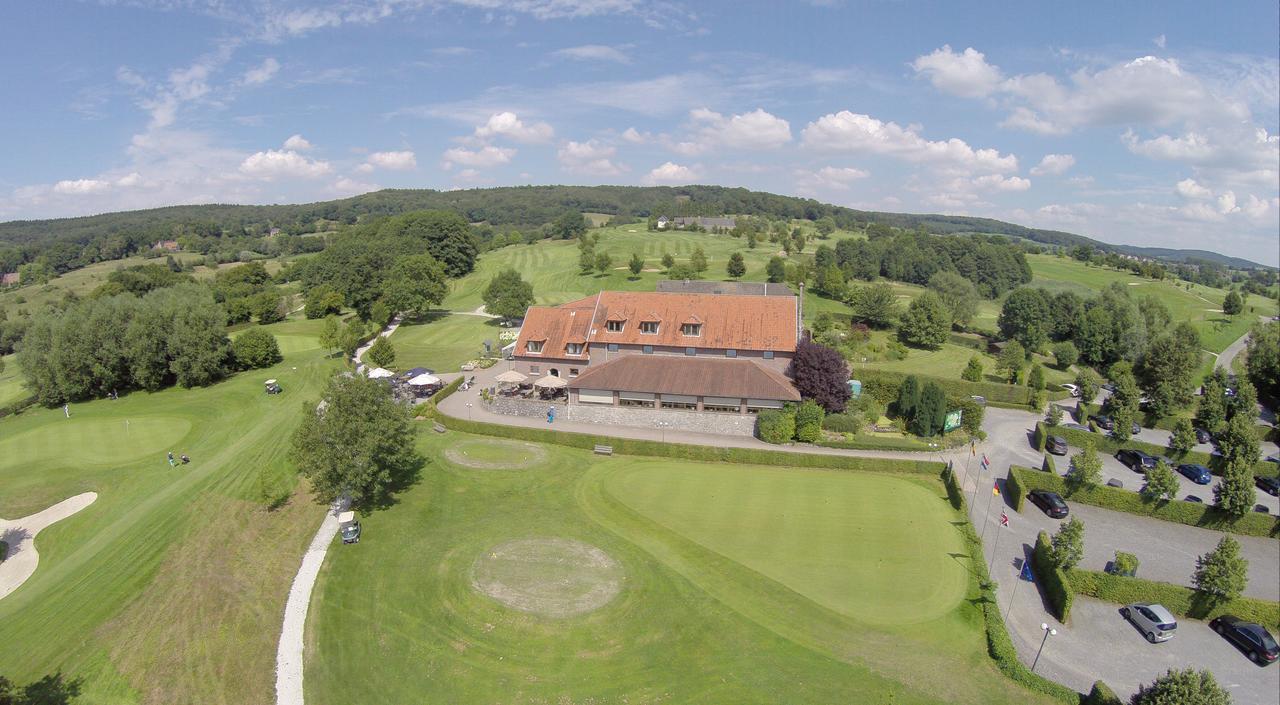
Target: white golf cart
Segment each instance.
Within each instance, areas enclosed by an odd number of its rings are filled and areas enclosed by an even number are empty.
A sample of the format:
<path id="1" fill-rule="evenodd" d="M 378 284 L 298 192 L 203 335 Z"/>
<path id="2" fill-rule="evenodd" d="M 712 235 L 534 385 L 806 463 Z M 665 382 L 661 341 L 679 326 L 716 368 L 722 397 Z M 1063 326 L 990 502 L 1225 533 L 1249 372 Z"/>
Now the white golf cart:
<path id="1" fill-rule="evenodd" d="M 267 395 L 273 395 L 281 393 L 282 389 L 276 379 L 270 379 L 265 381 L 265 387 Z"/>
<path id="2" fill-rule="evenodd" d="M 346 511 L 338 514 L 338 519 L 340 527 L 340 534 L 344 544 L 359 543 L 361 532 L 361 525 L 356 519 L 354 511 Z"/>

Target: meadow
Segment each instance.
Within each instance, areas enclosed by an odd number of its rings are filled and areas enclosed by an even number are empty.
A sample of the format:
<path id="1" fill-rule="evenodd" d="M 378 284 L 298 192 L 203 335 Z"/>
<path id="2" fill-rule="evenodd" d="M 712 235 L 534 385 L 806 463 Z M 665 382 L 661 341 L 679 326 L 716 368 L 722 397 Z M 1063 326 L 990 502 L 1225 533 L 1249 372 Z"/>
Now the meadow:
<path id="1" fill-rule="evenodd" d="M 0 660 L 6 676 L 23 683 L 57 670 L 85 680 L 81 702 L 103 704 L 155 702 L 273 703 L 274 653 L 286 592 L 323 510 L 309 499 L 286 462 L 287 439 L 301 416 L 305 400 L 314 400 L 338 363 L 317 347 L 318 321 L 292 320 L 268 327 L 281 339 L 286 359 L 274 368 L 238 374 L 209 388 L 135 392 L 114 399 L 72 404 L 70 419 L 59 409 L 34 408 L 0 420 L 0 517 L 23 517 L 80 492 L 97 491 L 99 499 L 85 510 L 39 534 L 40 564 L 33 577 L 0 603 Z M 266 396 L 262 380 L 278 377 L 285 394 Z M 170 468 L 166 452 L 189 454 L 192 463 Z M 283 498 L 283 504 L 270 512 L 265 506 Z"/>
<path id="2" fill-rule="evenodd" d="M 440 372 L 457 372 L 462 364 L 469 360 L 478 358 L 483 351 L 483 341 L 491 341 L 495 354 L 502 346 L 498 337 L 504 329 L 499 327 L 495 319 L 463 313 L 434 312 L 423 320 L 403 323 L 389 338 L 397 353 L 394 369 L 403 370 L 420 366 Z"/>
<path id="3" fill-rule="evenodd" d="M 16 354 L 0 357 L 3 362 L 4 368 L 0 373 L 0 407 L 20 401 L 28 396 L 23 385 L 21 370 L 17 362 Z"/>
<path id="4" fill-rule="evenodd" d="M 986 655 L 969 556 L 941 484 L 933 476 L 841 472 L 600 456 L 557 446 L 540 446 L 541 457 L 516 469 L 475 468 L 449 460 L 446 448 L 508 442 L 451 432 L 444 436 L 423 429 L 418 446 L 430 460 L 419 485 L 402 495 L 396 506 L 363 518 L 364 536 L 357 546 L 335 545 L 322 570 L 309 613 L 306 692 L 309 703 L 350 703 L 377 691 L 379 702 L 619 702 L 774 703 L 846 703 L 854 692 L 865 702 L 926 703 L 1033 703 L 1043 701 L 999 675 Z M 511 547 L 535 543 L 550 549 L 563 544 L 593 548 L 600 581 L 615 581 L 602 606 L 567 616 L 551 616 L 482 592 L 492 567 Z M 574 566 L 522 570 L 512 588 L 527 600 L 550 599 L 556 589 L 599 597 L 582 572 L 593 562 L 581 557 Z"/>

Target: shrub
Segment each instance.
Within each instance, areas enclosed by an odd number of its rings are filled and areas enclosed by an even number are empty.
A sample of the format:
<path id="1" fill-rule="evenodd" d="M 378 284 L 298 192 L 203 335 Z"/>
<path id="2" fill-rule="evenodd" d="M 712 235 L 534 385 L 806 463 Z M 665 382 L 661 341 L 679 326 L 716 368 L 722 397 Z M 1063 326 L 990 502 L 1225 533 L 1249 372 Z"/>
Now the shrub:
<path id="1" fill-rule="evenodd" d="M 1056 466 L 1054 458 L 1048 454 L 1043 455 L 1042 471 L 1053 475 L 1057 476 Z"/>
<path id="2" fill-rule="evenodd" d="M 795 434 L 795 417 L 793 412 L 789 410 L 766 410 L 759 414 L 757 420 L 757 436 L 764 442 L 774 444 L 782 444 L 790 442 Z"/>
<path id="3" fill-rule="evenodd" d="M 1006 479 L 1006 492 L 1014 510 L 1018 512 L 1022 512 L 1025 505 L 1025 498 L 1028 491 L 1018 478 L 1017 474 L 1010 471 Z"/>
<path id="4" fill-rule="evenodd" d="M 365 355 L 370 363 L 378 367 L 389 367 L 395 364 L 396 356 L 396 351 L 386 336 L 379 336 L 370 348 L 366 351 Z"/>
<path id="5" fill-rule="evenodd" d="M 1140 562 L 1134 554 L 1121 551 L 1116 551 L 1112 563 L 1112 574 L 1131 577 L 1135 576 Z"/>
<path id="6" fill-rule="evenodd" d="M 1120 699 L 1108 685 L 1100 680 L 1094 683 L 1089 693 L 1081 700 L 1081 705 L 1123 705 Z"/>
<path id="7" fill-rule="evenodd" d="M 821 425 L 823 429 L 840 433 L 856 433 L 861 430 L 863 423 L 862 417 L 859 413 L 846 411 L 845 413 L 837 414 L 829 414 L 824 417 Z"/>
<path id="8" fill-rule="evenodd" d="M 1042 587 L 1055 617 L 1061 622 L 1065 623 L 1069 617 L 1073 598 L 1073 594 L 1068 576 L 1054 561 L 1054 553 L 1048 534 L 1042 530 L 1038 535 L 1032 557 L 1032 566 L 1037 580 Z"/>
<path id="9" fill-rule="evenodd" d="M 232 342 L 231 349 L 233 357 L 238 368 L 243 369 L 252 369 L 268 367 L 277 363 L 283 359 L 276 340 L 273 334 L 261 328 L 255 327 L 245 331 Z"/>
<path id="10" fill-rule="evenodd" d="M 1042 452 L 1044 451 L 1047 438 L 1047 432 L 1043 423 L 1038 421 L 1035 425 L 1033 437 L 1033 446 L 1037 451 Z"/>
<path id="11" fill-rule="evenodd" d="M 825 413 L 822 407 L 812 400 L 804 400 L 795 410 L 795 439 L 804 442 L 813 442 L 820 439 L 822 424 Z"/>
<path id="12" fill-rule="evenodd" d="M 1079 352 L 1073 342 L 1069 341 L 1063 341 L 1053 345 L 1052 350 L 1057 366 L 1064 371 L 1079 360 Z"/>

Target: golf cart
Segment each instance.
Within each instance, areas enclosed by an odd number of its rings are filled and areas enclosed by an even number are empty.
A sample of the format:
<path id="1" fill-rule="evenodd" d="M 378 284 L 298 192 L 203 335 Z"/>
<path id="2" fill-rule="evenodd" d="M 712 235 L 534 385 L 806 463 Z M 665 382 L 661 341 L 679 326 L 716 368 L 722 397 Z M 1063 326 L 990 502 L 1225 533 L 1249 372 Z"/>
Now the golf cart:
<path id="1" fill-rule="evenodd" d="M 361 532 L 361 524 L 356 520 L 354 511 L 346 511 L 338 514 L 338 519 L 340 527 L 340 534 L 344 544 L 359 543 Z"/>
<path id="2" fill-rule="evenodd" d="M 270 379 L 265 382 L 265 388 L 268 395 L 280 394 L 282 390 L 276 379 Z"/>

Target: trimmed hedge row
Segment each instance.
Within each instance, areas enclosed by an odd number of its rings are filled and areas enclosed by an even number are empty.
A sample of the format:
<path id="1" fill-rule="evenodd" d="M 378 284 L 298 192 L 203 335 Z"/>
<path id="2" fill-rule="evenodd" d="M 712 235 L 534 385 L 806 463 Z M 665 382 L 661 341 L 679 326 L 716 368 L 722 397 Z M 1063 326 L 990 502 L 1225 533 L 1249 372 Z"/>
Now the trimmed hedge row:
<path id="1" fill-rule="evenodd" d="M 967 396 L 978 395 L 987 398 L 989 402 L 1012 404 L 1025 409 L 1030 401 L 1031 389 L 1027 387 L 986 382 L 971 382 L 950 378 L 916 374 L 915 376 L 922 382 L 935 382 L 949 395 Z M 904 373 L 875 369 L 859 368 L 853 373 L 863 382 L 864 390 L 870 387 L 883 386 L 892 388 L 896 398 L 896 392 L 908 375 Z"/>
<path id="2" fill-rule="evenodd" d="M 1045 454 L 1043 458 L 1041 471 L 1057 476 L 1056 463 L 1051 454 Z"/>
<path id="3" fill-rule="evenodd" d="M 1018 475 L 1012 471 L 1012 466 L 1006 478 L 1006 491 L 1009 500 L 1012 504 L 1015 511 L 1022 512 L 1025 505 L 1026 496 L 1029 491 L 1025 485 L 1020 481 Z"/>
<path id="4" fill-rule="evenodd" d="M 1129 604 L 1137 602 L 1155 602 L 1164 606 L 1176 615 L 1202 620 L 1208 620 L 1223 614 L 1230 614 L 1261 624 L 1274 633 L 1280 629 L 1280 603 L 1241 596 L 1233 601 L 1213 603 L 1191 588 L 1173 584 L 1086 570 L 1074 569 L 1068 572 L 1071 589 L 1076 593 L 1117 604 Z"/>
<path id="5" fill-rule="evenodd" d="M 1176 462 L 1195 463 L 1207 466 L 1216 474 L 1222 474 L 1222 458 L 1198 451 L 1191 451 L 1185 454 L 1175 456 L 1167 447 L 1132 439 L 1121 442 L 1103 433 L 1095 433 L 1063 428 L 1059 428 L 1054 432 L 1062 437 L 1072 446 L 1081 447 L 1087 442 L 1091 442 L 1098 451 L 1113 454 L 1120 449 L 1127 448 L 1138 449 L 1157 457 L 1168 456 Z M 1254 465 L 1254 476 L 1280 476 L 1280 464 L 1260 461 Z"/>
<path id="6" fill-rule="evenodd" d="M 4 406 L 0 407 L 0 419 L 7 416 L 17 414 L 36 403 L 36 398 L 33 396 L 9 404 Z"/>
<path id="7" fill-rule="evenodd" d="M 1042 452 L 1044 451 L 1048 435 L 1046 428 L 1043 422 L 1037 422 L 1035 425 L 1033 437 L 1033 445 L 1037 451 Z"/>
<path id="8" fill-rule="evenodd" d="M 1136 492 L 1100 485 L 1082 489 L 1070 494 L 1069 499 L 1087 504 L 1182 524 L 1259 537 L 1280 537 L 1280 518 L 1265 514 L 1252 512 L 1238 519 L 1233 519 L 1213 505 L 1180 501 L 1149 501 Z M 1017 476 L 1019 483 L 1028 489 L 1044 489 L 1068 496 L 1066 482 L 1055 473 L 1034 471 L 1024 467 L 1010 466 L 1010 476 Z"/>
<path id="9" fill-rule="evenodd" d="M 1047 533 L 1041 530 L 1038 535 L 1032 555 L 1032 567 L 1037 580 L 1042 587 L 1056 618 L 1065 624 L 1069 618 L 1074 596 L 1069 578 L 1066 573 L 1053 562 L 1051 542 Z"/>
<path id="10" fill-rule="evenodd" d="M 1123 701 L 1118 697 L 1110 687 L 1106 685 L 1103 681 L 1099 680 L 1094 683 L 1090 691 L 1081 702 L 1081 705 L 1123 705 Z"/>
<path id="11" fill-rule="evenodd" d="M 963 492 L 960 486 L 959 482 L 951 465 L 948 465 L 942 472 L 941 476 L 948 495 L 948 500 L 955 510 L 964 510 L 964 505 Z"/>

